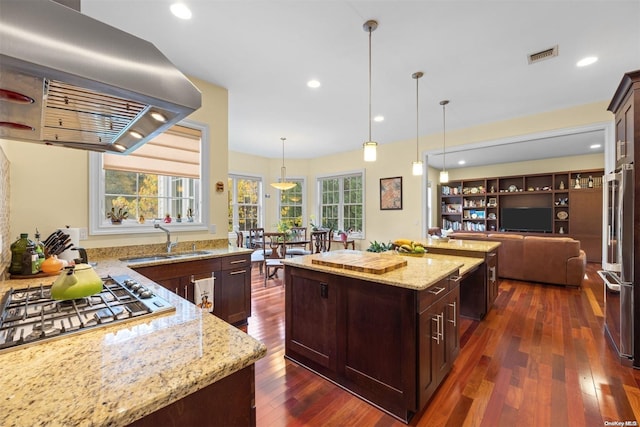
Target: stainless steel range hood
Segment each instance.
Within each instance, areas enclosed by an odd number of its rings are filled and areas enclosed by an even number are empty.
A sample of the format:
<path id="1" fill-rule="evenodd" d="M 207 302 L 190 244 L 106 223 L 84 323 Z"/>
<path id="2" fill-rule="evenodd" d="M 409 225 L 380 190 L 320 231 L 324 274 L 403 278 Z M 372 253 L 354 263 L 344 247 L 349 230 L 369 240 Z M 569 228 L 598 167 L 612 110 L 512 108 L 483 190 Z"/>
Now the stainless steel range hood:
<path id="1" fill-rule="evenodd" d="M 201 106 L 201 95 L 197 88 L 152 44 L 84 15 L 72 9 L 52 1 L 0 0 L 0 138 L 28 141 L 103 152 L 128 153 L 173 125 Z"/>

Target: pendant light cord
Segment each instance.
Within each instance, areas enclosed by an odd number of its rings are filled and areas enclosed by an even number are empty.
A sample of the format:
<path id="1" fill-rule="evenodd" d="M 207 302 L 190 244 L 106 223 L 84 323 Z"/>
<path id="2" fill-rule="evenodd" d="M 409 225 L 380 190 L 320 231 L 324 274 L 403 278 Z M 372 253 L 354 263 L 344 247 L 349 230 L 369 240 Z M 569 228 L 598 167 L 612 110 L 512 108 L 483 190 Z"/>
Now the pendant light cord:
<path id="1" fill-rule="evenodd" d="M 419 78 L 421 77 L 417 77 L 416 80 L 416 160 L 418 163 L 419 159 L 419 107 L 419 98 L 418 94 L 419 86 Z"/>
<path id="2" fill-rule="evenodd" d="M 443 171 L 446 171 L 446 110 L 445 106 L 449 103 L 449 100 L 444 100 L 440 102 L 440 105 L 442 105 L 443 111 Z"/>
<path id="3" fill-rule="evenodd" d="M 285 174 L 286 168 L 285 170 L 284 155 L 284 141 L 287 139 L 283 137 L 281 137 L 282 145 L 282 158 L 281 177 L 281 182 L 285 182 L 285 178 L 286 178 Z"/>
<path id="4" fill-rule="evenodd" d="M 372 117 L 372 103 L 371 99 L 372 85 L 372 44 L 371 39 L 372 41 L 372 32 L 373 30 L 371 26 L 369 28 L 369 85 L 369 136 L 368 141 L 371 141 Z"/>

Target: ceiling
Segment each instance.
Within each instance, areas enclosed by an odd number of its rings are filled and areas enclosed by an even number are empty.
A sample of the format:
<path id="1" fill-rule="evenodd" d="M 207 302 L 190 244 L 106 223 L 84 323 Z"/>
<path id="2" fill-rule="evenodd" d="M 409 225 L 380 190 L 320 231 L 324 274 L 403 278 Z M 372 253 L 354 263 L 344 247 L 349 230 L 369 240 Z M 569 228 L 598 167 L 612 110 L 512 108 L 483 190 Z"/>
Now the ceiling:
<path id="1" fill-rule="evenodd" d="M 416 138 L 416 81 L 410 76 L 418 70 L 426 73 L 419 83 L 419 135 L 442 133 L 442 99 L 451 99 L 446 111 L 447 131 L 595 102 L 609 101 L 624 73 L 640 68 L 640 1 L 590 0 L 557 1 L 483 0 L 468 1 L 340 0 L 182 0 L 194 12 L 191 21 L 176 19 L 168 9 L 173 0 L 81 0 L 81 12 L 152 42 L 183 72 L 229 89 L 229 150 L 276 158 L 282 155 L 281 137 L 286 137 L 286 158 L 310 158 L 359 149 L 369 134 L 368 34 L 362 25 L 373 18 L 380 24 L 372 34 L 372 116 L 383 115 L 385 121 L 372 123 L 372 139 L 381 144 Z M 584 139 L 599 136 L 583 134 L 579 137 L 548 138 L 515 145 L 503 145 L 490 152 L 486 148 L 465 154 L 467 162 L 503 156 L 511 162 L 519 156 L 526 160 L 583 153 Z M 558 46 L 559 56 L 529 65 L 527 55 Z M 578 69 L 576 62 L 586 56 L 598 56 L 598 63 Z M 320 80 L 321 88 L 311 89 L 305 85 L 310 78 Z M 454 168 L 455 155 L 447 153 L 447 165 Z M 443 159 L 429 156 L 440 168 Z M 439 149 L 421 146 L 423 152 Z"/>

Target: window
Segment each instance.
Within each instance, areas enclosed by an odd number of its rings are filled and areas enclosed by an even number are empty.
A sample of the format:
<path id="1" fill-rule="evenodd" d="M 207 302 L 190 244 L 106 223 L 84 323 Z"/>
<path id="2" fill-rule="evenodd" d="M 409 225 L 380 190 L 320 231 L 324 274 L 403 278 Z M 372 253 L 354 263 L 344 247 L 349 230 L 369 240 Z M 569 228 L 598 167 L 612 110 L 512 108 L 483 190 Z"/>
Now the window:
<path id="1" fill-rule="evenodd" d="M 262 223 L 262 196 L 262 179 L 257 177 L 234 175 L 230 175 L 228 179 L 229 222 L 228 227 L 228 232 L 239 231 L 247 232 L 252 228 L 260 227 Z"/>
<path id="2" fill-rule="evenodd" d="M 289 224 L 289 226 L 302 226 L 305 224 L 304 215 L 304 207 L 305 203 L 304 190 L 304 180 L 300 179 L 289 179 L 289 181 L 296 183 L 296 186 L 288 190 L 280 191 L 280 206 L 279 211 L 280 221 Z"/>
<path id="3" fill-rule="evenodd" d="M 171 228 L 196 229 L 207 229 L 208 219 L 208 165 L 202 162 L 202 158 L 208 158 L 207 127 L 184 121 L 148 142 L 129 155 L 90 153 L 90 225 L 92 234 L 117 234 L 143 232 L 149 232 L 149 226 L 154 222 L 161 221 L 171 224 Z M 117 213 L 127 211 L 128 217 L 120 224 L 114 227 L 109 217 L 110 212 Z"/>
<path id="4" fill-rule="evenodd" d="M 358 238 L 364 238 L 364 172 L 359 172 L 336 176 L 329 176 L 318 178 L 319 210 L 319 222 L 324 227 L 331 227 L 336 230 L 350 230 L 352 236 Z"/>

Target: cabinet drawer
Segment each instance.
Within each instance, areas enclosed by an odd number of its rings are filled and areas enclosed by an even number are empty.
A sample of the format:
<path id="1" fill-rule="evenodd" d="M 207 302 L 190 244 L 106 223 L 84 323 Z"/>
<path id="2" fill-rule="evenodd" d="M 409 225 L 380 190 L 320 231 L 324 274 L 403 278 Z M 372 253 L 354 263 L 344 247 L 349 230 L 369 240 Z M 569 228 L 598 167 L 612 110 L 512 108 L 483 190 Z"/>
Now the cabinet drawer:
<path id="1" fill-rule="evenodd" d="M 241 268 L 250 266 L 250 255 L 249 254 L 245 255 L 238 255 L 223 257 L 220 259 L 221 265 L 221 270 L 227 270 Z"/>
<path id="2" fill-rule="evenodd" d="M 450 288 L 450 282 L 453 276 L 451 277 L 445 278 L 430 287 L 429 288 L 419 292 L 418 297 L 418 313 L 421 313 L 425 310 L 435 302 L 445 296 L 448 292 Z"/>

